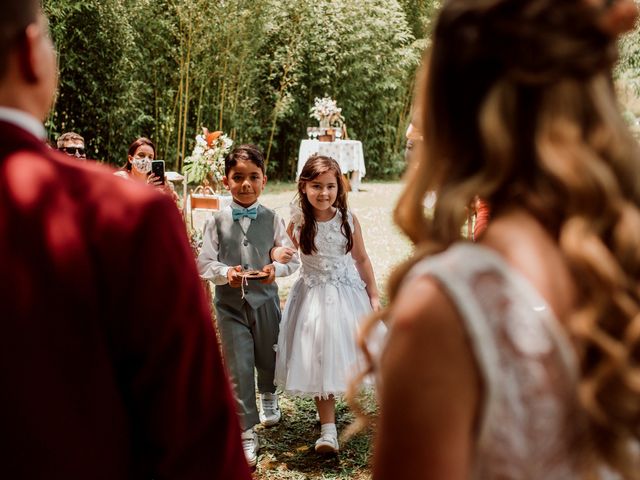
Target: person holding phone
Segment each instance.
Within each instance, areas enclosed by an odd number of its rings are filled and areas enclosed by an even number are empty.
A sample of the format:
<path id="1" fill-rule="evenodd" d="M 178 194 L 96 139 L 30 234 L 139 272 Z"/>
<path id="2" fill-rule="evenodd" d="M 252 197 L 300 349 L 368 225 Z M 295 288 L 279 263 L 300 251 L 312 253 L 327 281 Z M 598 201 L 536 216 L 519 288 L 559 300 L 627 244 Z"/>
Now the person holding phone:
<path id="1" fill-rule="evenodd" d="M 140 137 L 129 145 L 127 163 L 113 174 L 125 178 L 132 179 L 158 187 L 164 193 L 171 196 L 178 205 L 180 199 L 171 182 L 166 182 L 164 170 L 164 161 L 156 160 L 156 148 L 153 142 L 149 139 L 145 137 Z"/>

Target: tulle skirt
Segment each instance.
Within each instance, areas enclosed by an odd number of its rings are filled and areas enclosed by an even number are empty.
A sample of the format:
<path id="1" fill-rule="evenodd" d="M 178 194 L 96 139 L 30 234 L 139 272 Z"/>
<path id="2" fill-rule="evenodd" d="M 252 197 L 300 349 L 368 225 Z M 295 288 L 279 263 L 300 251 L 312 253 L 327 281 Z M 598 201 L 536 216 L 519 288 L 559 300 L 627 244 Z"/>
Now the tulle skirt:
<path id="1" fill-rule="evenodd" d="M 371 312 L 371 305 L 367 294 L 363 287 L 343 284 L 324 283 L 308 286 L 301 277 L 291 289 L 284 311 L 281 323 L 277 351 L 275 382 L 283 390 L 289 394 L 325 398 L 331 395 L 338 396 L 344 393 L 355 376 L 365 368 L 364 356 L 356 344 L 359 327 L 363 321 Z M 375 336 L 373 349 L 378 351 L 384 335 L 384 328 L 381 324 Z M 371 385 L 371 379 L 367 379 L 365 383 Z"/>

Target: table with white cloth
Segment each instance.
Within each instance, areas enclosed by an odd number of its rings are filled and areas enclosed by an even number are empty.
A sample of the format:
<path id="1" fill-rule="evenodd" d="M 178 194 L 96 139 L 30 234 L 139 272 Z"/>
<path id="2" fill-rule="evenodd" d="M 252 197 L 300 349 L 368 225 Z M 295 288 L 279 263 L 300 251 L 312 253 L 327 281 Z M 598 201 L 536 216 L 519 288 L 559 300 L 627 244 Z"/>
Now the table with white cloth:
<path id="1" fill-rule="evenodd" d="M 296 179 L 298 178 L 308 158 L 314 154 L 317 154 L 330 157 L 336 160 L 344 174 L 351 172 L 350 178 L 352 191 L 358 191 L 361 179 L 366 173 L 362 143 L 355 140 L 337 140 L 333 142 L 321 142 L 317 140 L 302 140 L 299 151 Z"/>

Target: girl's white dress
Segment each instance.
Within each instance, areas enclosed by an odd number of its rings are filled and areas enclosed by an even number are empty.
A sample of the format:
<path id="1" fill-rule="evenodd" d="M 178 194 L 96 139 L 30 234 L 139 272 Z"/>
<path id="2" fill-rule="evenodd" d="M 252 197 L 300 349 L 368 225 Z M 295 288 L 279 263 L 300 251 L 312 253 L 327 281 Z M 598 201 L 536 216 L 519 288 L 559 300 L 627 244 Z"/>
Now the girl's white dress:
<path id="1" fill-rule="evenodd" d="M 289 394 L 327 398 L 330 394 L 337 396 L 345 392 L 353 376 L 364 368 L 364 359 L 356 344 L 357 331 L 364 318 L 372 312 L 364 281 L 360 277 L 351 254 L 345 254 L 346 240 L 341 231 L 341 215 L 339 210 L 331 220 L 317 223 L 317 232 L 315 240 L 317 251 L 313 256 L 300 253 L 301 261 L 300 276 L 291 289 L 285 307 L 281 323 L 277 351 L 275 381 L 278 386 Z M 295 226 L 294 235 L 299 238 L 300 214 L 292 217 Z M 354 229 L 352 217 L 349 212 L 348 219 L 353 233 Z"/>

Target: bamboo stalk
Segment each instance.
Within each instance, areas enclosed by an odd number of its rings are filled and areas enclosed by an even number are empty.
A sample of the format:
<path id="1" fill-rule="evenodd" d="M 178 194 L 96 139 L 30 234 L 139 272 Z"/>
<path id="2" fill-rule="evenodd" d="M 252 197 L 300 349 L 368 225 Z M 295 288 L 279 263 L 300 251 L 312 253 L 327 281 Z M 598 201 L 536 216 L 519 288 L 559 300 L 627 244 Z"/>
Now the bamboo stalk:
<path id="1" fill-rule="evenodd" d="M 184 41 L 181 33 L 180 42 L 180 78 L 178 94 L 179 103 L 178 122 L 177 128 L 176 157 L 176 164 L 179 170 L 181 168 L 180 163 L 180 142 L 182 125 L 183 97 L 184 61 L 184 53 L 183 49 Z"/>
<path id="2" fill-rule="evenodd" d="M 229 60 L 229 52 L 231 37 L 230 35 L 227 35 L 225 48 L 224 55 L 225 56 L 224 61 L 222 79 L 222 86 L 220 95 L 219 122 L 219 130 L 223 130 L 223 120 L 225 101 L 226 83 Z"/>
<path id="3" fill-rule="evenodd" d="M 199 97 L 197 110 L 197 114 L 196 129 L 200 128 L 201 124 L 201 120 L 202 106 L 203 99 L 205 87 L 205 82 L 202 82 L 201 84 Z"/>
<path id="4" fill-rule="evenodd" d="M 190 28 L 189 32 L 187 52 L 187 61 L 185 82 L 184 109 L 183 127 L 181 149 L 181 156 L 178 161 L 179 168 L 182 168 L 183 159 L 185 158 L 186 144 L 186 135 L 189 105 L 189 96 L 191 53 L 193 40 L 192 31 Z"/>

